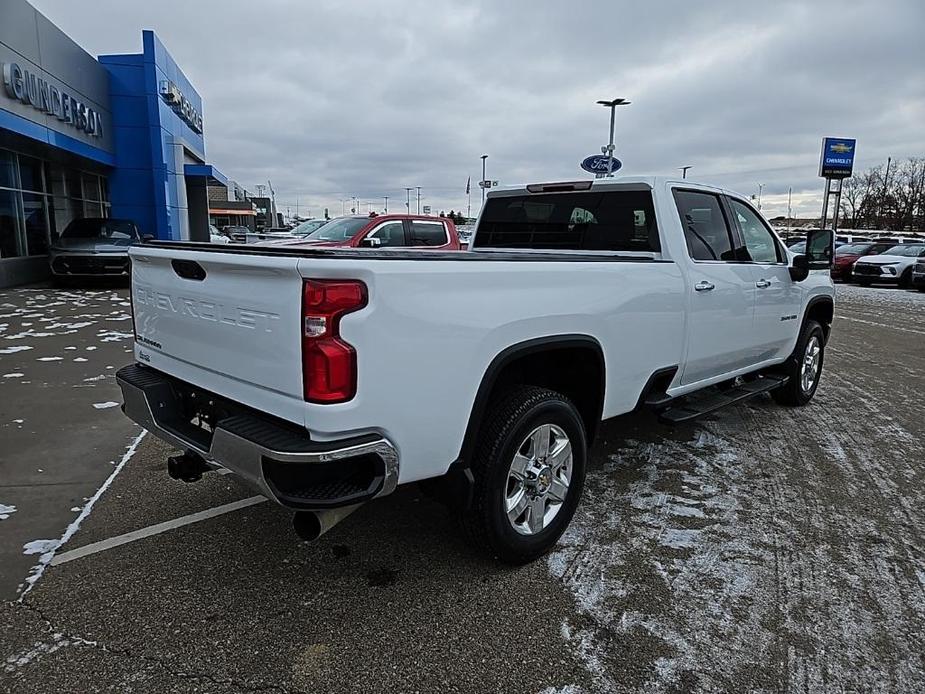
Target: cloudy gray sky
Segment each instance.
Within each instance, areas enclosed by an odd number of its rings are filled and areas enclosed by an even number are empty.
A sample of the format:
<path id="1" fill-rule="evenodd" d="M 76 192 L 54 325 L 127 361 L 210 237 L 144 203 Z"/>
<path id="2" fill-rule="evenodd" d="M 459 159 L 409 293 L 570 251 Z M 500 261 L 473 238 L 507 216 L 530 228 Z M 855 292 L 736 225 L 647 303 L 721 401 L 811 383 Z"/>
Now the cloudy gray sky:
<path id="1" fill-rule="evenodd" d="M 380 207 L 385 194 L 393 211 L 404 205 L 404 186 L 421 186 L 425 202 L 436 209 L 465 209 L 467 176 L 473 177 L 473 214 L 478 208 L 479 155 L 488 154 L 488 176 L 503 183 L 583 178 L 577 164 L 607 141 L 607 113 L 595 100 L 622 95 L 634 103 L 618 111 L 617 152 L 627 173 L 674 174 L 679 165 L 695 166 L 688 176 L 751 194 L 764 183 L 764 211 L 770 216 L 786 213 L 788 187 L 793 187 L 797 213 L 819 214 L 822 183 L 816 176 L 822 136 L 858 137 L 858 164 L 862 169 L 892 157 L 925 156 L 925 1 L 915 0 L 771 2 L 627 2 L 620 0 L 573 2 L 500 2 L 428 0 L 386 3 L 315 0 L 207 1 L 195 0 L 32 0 L 34 5 L 92 54 L 141 51 L 141 28 L 154 29 L 203 97 L 207 155 L 225 174 L 250 188 L 271 178 L 279 201 L 319 216 L 324 206 L 339 214 L 343 198 L 355 195 Z"/>

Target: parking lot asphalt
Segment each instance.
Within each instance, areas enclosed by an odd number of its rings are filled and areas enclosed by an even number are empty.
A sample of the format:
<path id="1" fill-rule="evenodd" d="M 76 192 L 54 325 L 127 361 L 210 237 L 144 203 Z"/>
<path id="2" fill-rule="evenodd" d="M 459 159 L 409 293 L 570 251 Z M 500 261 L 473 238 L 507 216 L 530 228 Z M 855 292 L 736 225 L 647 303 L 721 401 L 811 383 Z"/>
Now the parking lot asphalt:
<path id="1" fill-rule="evenodd" d="M 69 526 L 79 518 L 89 499 L 111 473 L 130 438 L 140 430 L 120 414 L 121 395 L 114 378 L 115 369 L 131 361 L 131 324 L 127 288 L 103 287 L 62 291 L 43 287 L 0 290 L 0 520 L 0 599 L 10 599 L 29 586 L 42 555 L 54 547 Z M 29 554 L 23 554 L 23 544 L 30 543 Z"/>
<path id="2" fill-rule="evenodd" d="M 192 486 L 171 481 L 163 470 L 168 447 L 129 425 L 102 427 L 57 451 L 64 460 L 81 455 L 89 467 L 90 445 L 98 447 L 100 471 L 125 463 L 30 593 L 1 607 L 0 692 L 105 691 L 162 692 L 432 692 L 922 691 L 925 686 L 925 428 L 919 397 L 925 388 L 925 293 L 839 286 L 835 325 L 820 389 L 812 405 L 802 409 L 781 409 L 765 396 L 683 427 L 666 428 L 644 413 L 608 421 L 594 448 L 584 499 L 572 526 L 548 559 L 517 569 L 496 565 L 465 545 L 445 511 L 412 485 L 362 508 L 312 545 L 295 540 L 287 513 L 260 502 L 107 549 L 93 544 L 252 496 L 230 476 L 211 474 Z M 11 440 L 5 454 L 16 465 L 28 442 Z M 37 423 L 67 421 L 58 407 L 48 407 Z M 100 550 L 74 558 L 80 547 Z"/>

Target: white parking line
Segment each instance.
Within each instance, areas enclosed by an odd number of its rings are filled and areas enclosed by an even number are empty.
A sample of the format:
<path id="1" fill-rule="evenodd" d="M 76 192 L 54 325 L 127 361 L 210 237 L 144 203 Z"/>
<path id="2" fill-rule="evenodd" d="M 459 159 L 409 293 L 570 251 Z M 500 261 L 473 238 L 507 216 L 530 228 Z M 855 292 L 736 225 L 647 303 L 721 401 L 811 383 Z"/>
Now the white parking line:
<path id="1" fill-rule="evenodd" d="M 254 496 L 181 517 L 83 546 L 79 548 L 58 554 L 51 561 L 51 566 L 57 566 L 64 563 L 168 531 L 180 527 L 201 521 L 267 501 L 266 497 L 260 496 Z"/>

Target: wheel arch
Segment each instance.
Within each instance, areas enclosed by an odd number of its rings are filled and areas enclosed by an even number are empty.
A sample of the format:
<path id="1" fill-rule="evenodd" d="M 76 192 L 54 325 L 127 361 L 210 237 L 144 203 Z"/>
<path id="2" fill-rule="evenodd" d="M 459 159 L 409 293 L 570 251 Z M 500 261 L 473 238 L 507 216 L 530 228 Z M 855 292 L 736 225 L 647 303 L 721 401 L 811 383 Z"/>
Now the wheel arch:
<path id="1" fill-rule="evenodd" d="M 825 340 L 828 341 L 834 316 L 834 299 L 830 296 L 824 295 L 811 298 L 807 304 L 804 314 L 801 326 L 801 331 L 807 320 L 815 320 L 820 323 L 823 329 Z"/>
<path id="2" fill-rule="evenodd" d="M 605 364 L 603 350 L 598 340 L 588 335 L 569 334 L 535 338 L 509 346 L 494 357 L 484 372 L 471 409 L 463 441 L 457 461 L 464 463 L 470 460 L 485 415 L 494 396 L 509 385 L 526 384 L 548 387 L 570 398 L 579 410 L 584 422 L 589 445 L 592 441 L 601 420 L 605 390 Z M 557 358 L 566 359 L 570 357 L 587 357 L 587 359 L 573 359 L 566 368 L 559 369 L 550 377 L 541 375 L 536 371 Z"/>

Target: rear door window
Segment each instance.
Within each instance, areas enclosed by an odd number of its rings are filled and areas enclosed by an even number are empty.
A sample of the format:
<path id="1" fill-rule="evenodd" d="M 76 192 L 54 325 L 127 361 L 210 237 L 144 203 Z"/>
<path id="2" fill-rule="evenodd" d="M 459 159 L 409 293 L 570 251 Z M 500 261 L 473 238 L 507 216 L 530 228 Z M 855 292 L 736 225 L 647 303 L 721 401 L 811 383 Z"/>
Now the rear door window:
<path id="1" fill-rule="evenodd" d="M 736 261 L 733 249 L 730 231 L 719 196 L 711 193 L 697 191 L 675 190 L 674 196 L 684 231 L 690 257 L 695 260 L 708 261 Z"/>
<path id="2" fill-rule="evenodd" d="M 619 191 L 593 192 L 529 194 L 490 198 L 486 203 L 475 238 L 475 248 L 515 248 L 557 250 L 605 251 L 630 251 L 651 252 L 660 250 L 658 230 L 650 191 Z"/>
<path id="3" fill-rule="evenodd" d="M 411 222 L 410 246 L 439 246 L 446 245 L 449 241 L 448 235 L 445 227 L 442 222 L 432 222 L 413 220 Z"/>

